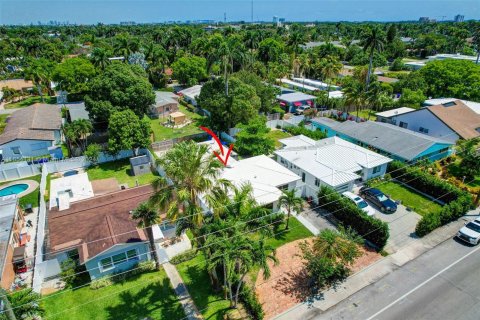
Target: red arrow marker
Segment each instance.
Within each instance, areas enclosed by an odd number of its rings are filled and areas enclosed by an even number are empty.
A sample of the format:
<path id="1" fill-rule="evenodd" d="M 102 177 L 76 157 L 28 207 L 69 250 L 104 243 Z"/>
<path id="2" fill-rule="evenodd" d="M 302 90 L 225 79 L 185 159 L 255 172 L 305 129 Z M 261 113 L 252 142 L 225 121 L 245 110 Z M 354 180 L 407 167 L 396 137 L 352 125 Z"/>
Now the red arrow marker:
<path id="1" fill-rule="evenodd" d="M 212 137 L 217 143 L 220 148 L 221 155 L 214 151 L 213 152 L 215 155 L 219 160 L 221 162 L 226 166 L 227 164 L 228 159 L 230 155 L 234 145 L 230 144 L 229 148 L 225 156 L 224 151 L 223 145 L 222 145 L 220 140 L 215 133 L 213 133 L 210 129 L 201 126 L 200 129 L 204 131 Z"/>

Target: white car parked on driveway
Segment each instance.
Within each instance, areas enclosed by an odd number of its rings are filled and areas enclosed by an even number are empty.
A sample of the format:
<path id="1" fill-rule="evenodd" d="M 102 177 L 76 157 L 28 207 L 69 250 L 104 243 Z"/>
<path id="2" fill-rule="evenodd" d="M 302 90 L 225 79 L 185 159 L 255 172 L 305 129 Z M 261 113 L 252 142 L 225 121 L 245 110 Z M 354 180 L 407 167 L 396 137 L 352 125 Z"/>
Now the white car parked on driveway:
<path id="1" fill-rule="evenodd" d="M 480 218 L 478 218 L 474 220 L 465 224 L 465 226 L 461 228 L 457 234 L 457 238 L 458 238 L 463 241 L 471 244 L 476 245 L 480 242 Z"/>
<path id="2" fill-rule="evenodd" d="M 366 201 L 359 196 L 351 192 L 345 192 L 341 194 L 346 197 L 352 201 L 356 204 L 358 208 L 362 209 L 369 216 L 374 216 L 376 212 L 374 208 L 369 205 Z"/>

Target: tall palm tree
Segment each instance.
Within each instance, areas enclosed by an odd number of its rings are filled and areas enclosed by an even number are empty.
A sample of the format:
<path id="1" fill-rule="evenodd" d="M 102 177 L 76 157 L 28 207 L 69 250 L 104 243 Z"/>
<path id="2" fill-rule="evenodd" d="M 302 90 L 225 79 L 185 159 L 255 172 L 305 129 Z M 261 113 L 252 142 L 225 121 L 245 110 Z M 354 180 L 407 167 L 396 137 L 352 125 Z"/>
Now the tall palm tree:
<path id="1" fill-rule="evenodd" d="M 324 81 L 326 81 L 328 85 L 327 88 L 327 105 L 329 101 L 329 96 L 331 85 L 331 80 L 337 77 L 340 71 L 342 70 L 343 66 L 341 62 L 336 59 L 337 58 L 330 56 L 328 56 L 322 59 L 320 74 L 321 73 L 322 74 Z"/>
<path id="2" fill-rule="evenodd" d="M 353 79 L 347 85 L 342 88 L 344 94 L 345 104 L 350 107 L 354 106 L 356 112 L 358 122 L 359 112 L 363 103 L 365 99 L 365 95 L 364 86 L 360 81 Z"/>
<path id="3" fill-rule="evenodd" d="M 156 258 L 154 241 L 153 237 L 152 226 L 157 224 L 161 222 L 161 218 L 158 211 L 153 208 L 146 202 L 139 205 L 136 209 L 131 212 L 132 219 L 136 220 L 138 228 L 146 229 L 150 243 L 152 253 Z M 155 258 L 156 263 L 158 263 L 157 259 Z"/>
<path id="4" fill-rule="evenodd" d="M 110 63 L 109 57 L 109 53 L 106 49 L 98 47 L 95 47 L 92 52 L 90 58 L 91 61 L 94 66 L 102 70 L 106 70 L 105 69 Z"/>
<path id="5" fill-rule="evenodd" d="M 479 64 L 480 56 L 480 27 L 476 27 L 478 28 L 474 31 L 473 38 L 473 43 L 476 49 L 477 53 L 476 65 L 477 64 Z"/>
<path id="6" fill-rule="evenodd" d="M 229 73 L 233 71 L 235 61 L 239 62 L 243 61 L 244 53 L 243 49 L 235 37 L 231 37 L 223 41 L 217 49 L 216 52 L 216 57 L 219 59 L 224 70 L 225 88 L 225 95 L 228 96 L 228 77 Z"/>
<path id="7" fill-rule="evenodd" d="M 149 200 L 155 207 L 166 211 L 167 218 L 177 222 L 177 233 L 179 234 L 187 229 L 191 231 L 206 257 L 211 255 L 202 247 L 206 239 L 202 236 L 201 229 L 204 223 L 205 213 L 200 202 L 200 195 L 211 209 L 218 206 L 216 199 L 221 198 L 219 194 L 226 192 L 231 183 L 220 177 L 223 164 L 216 159 L 214 155 L 210 154 L 206 145 L 199 145 L 192 141 L 176 143 L 164 156 L 157 160 L 157 164 L 162 168 L 164 175 L 157 178 L 153 183 L 154 193 Z M 218 279 L 215 274 L 210 274 L 212 282 L 215 286 Z"/>
<path id="8" fill-rule="evenodd" d="M 294 54 L 295 58 L 299 52 L 300 53 L 302 49 L 301 48 L 300 46 L 305 44 L 305 38 L 304 34 L 299 31 L 293 31 L 289 36 L 287 40 L 287 45 L 291 47 Z"/>
<path id="9" fill-rule="evenodd" d="M 366 83 L 366 89 L 367 91 L 370 83 L 370 78 L 372 70 L 373 60 L 374 53 L 383 51 L 384 45 L 384 36 L 382 32 L 379 27 L 374 27 L 369 29 L 367 34 L 363 38 L 363 46 L 364 50 L 369 52 L 369 65 Z"/>
<path id="10" fill-rule="evenodd" d="M 294 211 L 298 213 L 302 210 L 303 199 L 299 197 L 296 196 L 295 189 L 291 189 L 293 190 L 284 190 L 282 195 L 279 199 L 279 201 L 280 205 L 284 207 L 287 211 L 287 218 L 286 225 L 285 229 L 288 230 L 289 228 L 289 221 L 292 211 Z"/>

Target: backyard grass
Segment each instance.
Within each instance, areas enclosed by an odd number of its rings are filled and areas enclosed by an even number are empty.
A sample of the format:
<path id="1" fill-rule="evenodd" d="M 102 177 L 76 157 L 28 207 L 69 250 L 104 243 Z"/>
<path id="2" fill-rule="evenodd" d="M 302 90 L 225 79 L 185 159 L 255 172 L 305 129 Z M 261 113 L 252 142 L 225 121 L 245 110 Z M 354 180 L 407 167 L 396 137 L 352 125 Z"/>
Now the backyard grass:
<path id="1" fill-rule="evenodd" d="M 203 132 L 199 127 L 201 124 L 202 116 L 196 113 L 189 111 L 184 105 L 179 105 L 179 111 L 185 114 L 188 119 L 192 121 L 191 123 L 181 128 L 172 128 L 163 126 L 162 123 L 168 121 L 165 117 L 157 119 L 149 119 L 151 128 L 153 132 L 154 138 L 155 141 L 159 141 L 172 139 L 191 135 L 196 134 Z"/>
<path id="2" fill-rule="evenodd" d="M 39 207 L 39 200 L 40 190 L 38 186 L 34 191 L 24 196 L 23 196 L 19 199 L 19 203 L 22 207 L 28 204 L 31 204 L 33 208 L 34 207 Z M 0 187 L 8 183 L 11 183 L 22 180 L 33 180 L 39 183 L 40 184 L 41 179 L 41 175 L 35 175 L 37 176 L 33 176 L 15 180 L 11 181 L 5 182 L 0 183 Z"/>
<path id="3" fill-rule="evenodd" d="M 283 130 L 270 130 L 272 131 L 268 132 L 267 136 L 271 138 L 275 141 L 275 148 L 277 149 L 281 148 L 282 144 L 279 141 L 279 140 L 293 136 L 290 133 L 282 131 Z"/>
<path id="4" fill-rule="evenodd" d="M 462 171 L 460 167 L 461 159 L 456 159 L 455 163 L 447 164 L 449 165 L 444 167 L 448 170 L 448 173 L 452 175 L 460 182 L 463 180 L 463 175 Z M 464 185 L 468 187 L 475 188 L 480 188 L 480 175 L 476 175 L 472 182 L 472 180 L 465 179 Z"/>
<path id="5" fill-rule="evenodd" d="M 7 118 L 10 116 L 7 114 L 1 114 L 0 117 L 0 134 L 2 134 L 3 133 L 7 123 Z"/>
<path id="6" fill-rule="evenodd" d="M 206 267 L 206 262 L 204 256 L 200 253 L 193 259 L 182 263 L 176 266 L 178 271 L 186 285 L 189 292 L 195 304 L 203 316 L 207 320 L 223 320 L 225 312 L 228 311 L 230 303 L 228 300 L 224 300 L 221 292 L 218 293 L 213 291 Z"/>
<path id="7" fill-rule="evenodd" d="M 35 103 L 41 103 L 43 99 L 39 96 L 30 96 L 24 100 L 17 102 L 10 103 L 5 105 L 5 109 L 22 108 L 27 107 Z M 56 104 L 56 100 L 57 101 L 55 96 L 51 97 L 47 96 L 44 96 L 44 103 L 51 104 Z"/>
<path id="8" fill-rule="evenodd" d="M 128 184 L 129 187 L 136 187 L 136 181 L 138 181 L 138 185 L 144 185 L 149 184 L 155 180 L 158 175 L 157 173 L 151 173 L 143 174 L 138 176 L 134 176 L 130 174 L 130 166 L 129 159 L 123 159 L 118 161 L 108 162 L 89 167 L 86 171 L 90 180 L 90 181 L 109 178 L 116 178 L 119 184 Z"/>
<path id="9" fill-rule="evenodd" d="M 193 300 L 205 319 L 210 319 L 221 320 L 226 312 L 229 308 L 229 301 L 223 299 L 222 293 L 213 292 L 206 267 L 206 262 L 204 256 L 200 253 L 193 259 L 177 265 L 177 269 L 188 288 Z M 284 224 L 280 224 L 275 231 L 276 236 L 272 237 L 266 238 L 266 244 L 271 245 L 275 249 L 287 243 L 300 239 L 311 237 L 312 233 L 307 229 L 295 218 L 291 216 L 290 220 L 289 231 L 285 231 Z M 257 268 L 250 273 L 250 278 L 255 278 L 258 273 L 259 269 Z"/>
<path id="10" fill-rule="evenodd" d="M 402 204 L 410 208 L 417 213 L 423 216 L 430 212 L 437 212 L 442 208 L 439 204 L 432 201 L 428 198 L 422 195 L 417 193 L 410 189 L 398 183 L 392 182 L 390 181 L 385 183 L 381 183 L 376 186 L 371 186 L 380 190 L 384 193 L 388 195 L 394 200 L 400 200 Z"/>
<path id="11" fill-rule="evenodd" d="M 358 114 L 359 116 L 360 117 L 366 120 L 368 119 L 371 121 L 376 121 L 376 117 L 375 115 L 376 111 L 368 109 L 362 109 L 364 110 L 360 110 Z M 355 110 L 356 111 L 351 111 L 350 114 L 355 116 L 357 115 L 357 111 Z M 370 119 L 369 116 L 369 112 L 370 114 Z"/>
<path id="12" fill-rule="evenodd" d="M 45 318 L 52 319 L 87 320 L 94 319 L 98 320 L 117 319 L 133 320 L 144 319 L 183 319 L 185 315 L 165 273 L 161 270 L 132 277 L 123 282 L 119 283 L 96 290 L 92 290 L 87 286 L 72 291 L 67 290 L 58 294 L 53 294 L 50 299 L 47 295 L 42 304 L 45 310 Z"/>

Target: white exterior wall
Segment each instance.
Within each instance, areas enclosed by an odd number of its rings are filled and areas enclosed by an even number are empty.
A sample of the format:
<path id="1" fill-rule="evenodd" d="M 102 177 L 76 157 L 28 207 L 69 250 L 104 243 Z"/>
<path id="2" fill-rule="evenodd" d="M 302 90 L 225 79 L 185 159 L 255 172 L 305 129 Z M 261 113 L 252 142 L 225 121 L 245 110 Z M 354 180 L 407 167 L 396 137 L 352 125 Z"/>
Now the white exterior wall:
<path id="1" fill-rule="evenodd" d="M 384 176 L 386 172 L 388 165 L 389 164 L 384 164 L 380 166 L 380 171 L 374 174 L 373 171 L 374 168 L 364 168 L 362 171 L 362 180 L 365 181 L 369 180 L 370 179 Z"/>
<path id="2" fill-rule="evenodd" d="M 428 129 L 429 131 L 427 135 L 443 139 L 447 141 L 455 143 L 460 137 L 451 129 L 428 110 L 426 109 L 420 109 L 420 110 L 396 116 L 391 118 L 392 122 L 390 123 L 400 126 L 400 121 L 404 122 L 408 124 L 407 129 L 417 132 L 423 133 L 419 131 L 420 127 Z"/>
<path id="3" fill-rule="evenodd" d="M 54 146 L 54 141 L 42 140 L 15 140 L 10 142 L 9 142 L 0 146 L 3 155 L 3 159 L 7 160 L 10 159 L 17 159 L 23 157 L 35 157 L 49 154 L 48 147 Z M 45 147 L 36 150 L 32 150 L 33 146 L 39 143 L 44 143 Z M 14 154 L 12 150 L 13 147 L 18 147 L 20 150 L 20 154 Z"/>

